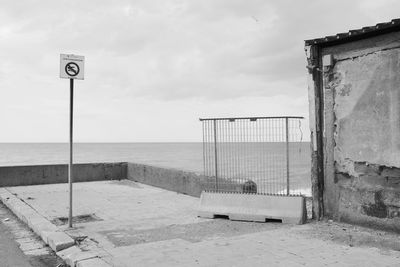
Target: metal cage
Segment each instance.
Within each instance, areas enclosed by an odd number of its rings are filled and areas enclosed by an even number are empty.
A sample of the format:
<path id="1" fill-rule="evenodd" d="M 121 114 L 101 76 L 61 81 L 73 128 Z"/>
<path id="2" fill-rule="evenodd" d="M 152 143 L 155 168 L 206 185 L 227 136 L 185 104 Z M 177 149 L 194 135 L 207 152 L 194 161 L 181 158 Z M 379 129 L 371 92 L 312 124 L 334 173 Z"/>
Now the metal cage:
<path id="1" fill-rule="evenodd" d="M 209 118 L 201 119 L 203 135 L 203 152 L 204 174 L 206 178 L 206 190 L 210 191 L 286 195 L 309 195 L 311 185 L 309 173 L 309 142 L 303 142 L 303 134 L 301 126 L 302 117 L 241 117 L 239 118 Z"/>

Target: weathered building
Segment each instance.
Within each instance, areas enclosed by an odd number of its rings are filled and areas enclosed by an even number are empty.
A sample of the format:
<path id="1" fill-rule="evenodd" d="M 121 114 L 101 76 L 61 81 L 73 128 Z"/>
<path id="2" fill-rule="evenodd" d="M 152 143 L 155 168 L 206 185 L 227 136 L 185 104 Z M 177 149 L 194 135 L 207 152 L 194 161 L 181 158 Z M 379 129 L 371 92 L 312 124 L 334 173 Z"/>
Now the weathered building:
<path id="1" fill-rule="evenodd" d="M 312 176 L 314 204 L 313 213 L 316 218 L 326 217 L 358 224 L 371 225 L 400 232 L 400 18 L 390 22 L 321 38 L 305 41 L 309 78 L 310 123 L 312 146 Z"/>

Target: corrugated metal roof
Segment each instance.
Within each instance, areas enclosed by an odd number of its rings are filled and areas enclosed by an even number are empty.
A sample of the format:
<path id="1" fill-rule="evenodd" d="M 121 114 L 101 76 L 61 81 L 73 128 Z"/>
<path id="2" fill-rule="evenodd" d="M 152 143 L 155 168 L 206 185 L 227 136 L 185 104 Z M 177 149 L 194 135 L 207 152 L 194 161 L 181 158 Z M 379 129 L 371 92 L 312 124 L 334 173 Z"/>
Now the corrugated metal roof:
<path id="1" fill-rule="evenodd" d="M 307 40 L 305 40 L 305 45 L 313 45 L 328 46 L 357 40 L 362 39 L 373 36 L 382 34 L 396 31 L 400 31 L 400 18 L 394 19 L 389 22 L 379 23 L 374 26 L 368 26 L 361 29 L 350 30 L 350 31 L 343 33 L 339 33 L 335 35 L 327 36 L 326 37 Z"/>

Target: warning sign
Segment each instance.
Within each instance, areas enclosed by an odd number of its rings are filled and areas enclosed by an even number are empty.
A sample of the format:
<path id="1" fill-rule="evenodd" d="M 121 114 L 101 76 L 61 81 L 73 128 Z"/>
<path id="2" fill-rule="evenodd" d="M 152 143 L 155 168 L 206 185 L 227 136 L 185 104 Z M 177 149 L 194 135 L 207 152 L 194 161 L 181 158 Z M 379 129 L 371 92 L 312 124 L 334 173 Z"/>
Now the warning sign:
<path id="1" fill-rule="evenodd" d="M 84 56 L 62 54 L 61 54 L 60 55 L 60 78 L 74 79 L 78 79 L 83 80 L 84 78 L 84 60 L 85 60 Z"/>

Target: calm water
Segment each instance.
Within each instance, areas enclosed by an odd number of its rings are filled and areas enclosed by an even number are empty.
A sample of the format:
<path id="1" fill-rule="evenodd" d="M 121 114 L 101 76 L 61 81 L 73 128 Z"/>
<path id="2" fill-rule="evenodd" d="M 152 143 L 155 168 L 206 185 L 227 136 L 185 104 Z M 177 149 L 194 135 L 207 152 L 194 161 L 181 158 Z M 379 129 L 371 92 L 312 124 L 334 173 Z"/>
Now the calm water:
<path id="1" fill-rule="evenodd" d="M 79 163 L 106 162 L 132 162 L 158 166 L 163 167 L 175 168 L 200 173 L 203 169 L 202 143 L 76 143 L 74 146 L 74 162 Z M 21 165 L 55 164 L 68 163 L 69 157 L 69 145 L 66 143 L 0 143 L 0 166 Z"/>
<path id="2" fill-rule="evenodd" d="M 203 143 L 76 143 L 74 146 L 74 162 L 79 163 L 104 162 L 133 162 L 162 167 L 179 169 L 199 173 L 203 173 Z M 68 143 L 0 143 L 0 166 L 30 165 L 47 164 L 64 164 L 68 163 L 69 156 Z M 305 142 L 291 151 L 292 156 L 291 167 L 291 178 L 294 188 L 306 194 L 310 191 L 310 160 L 309 143 Z M 280 171 L 285 164 L 285 150 L 281 149 L 280 145 L 266 143 L 263 149 L 269 150 L 270 158 L 269 162 L 273 162 L 277 166 L 276 170 Z M 250 154 L 245 155 L 249 166 L 256 159 L 259 152 L 255 149 L 254 155 Z M 266 168 L 273 169 L 267 164 L 262 164 Z M 283 173 L 277 176 L 282 177 Z"/>

